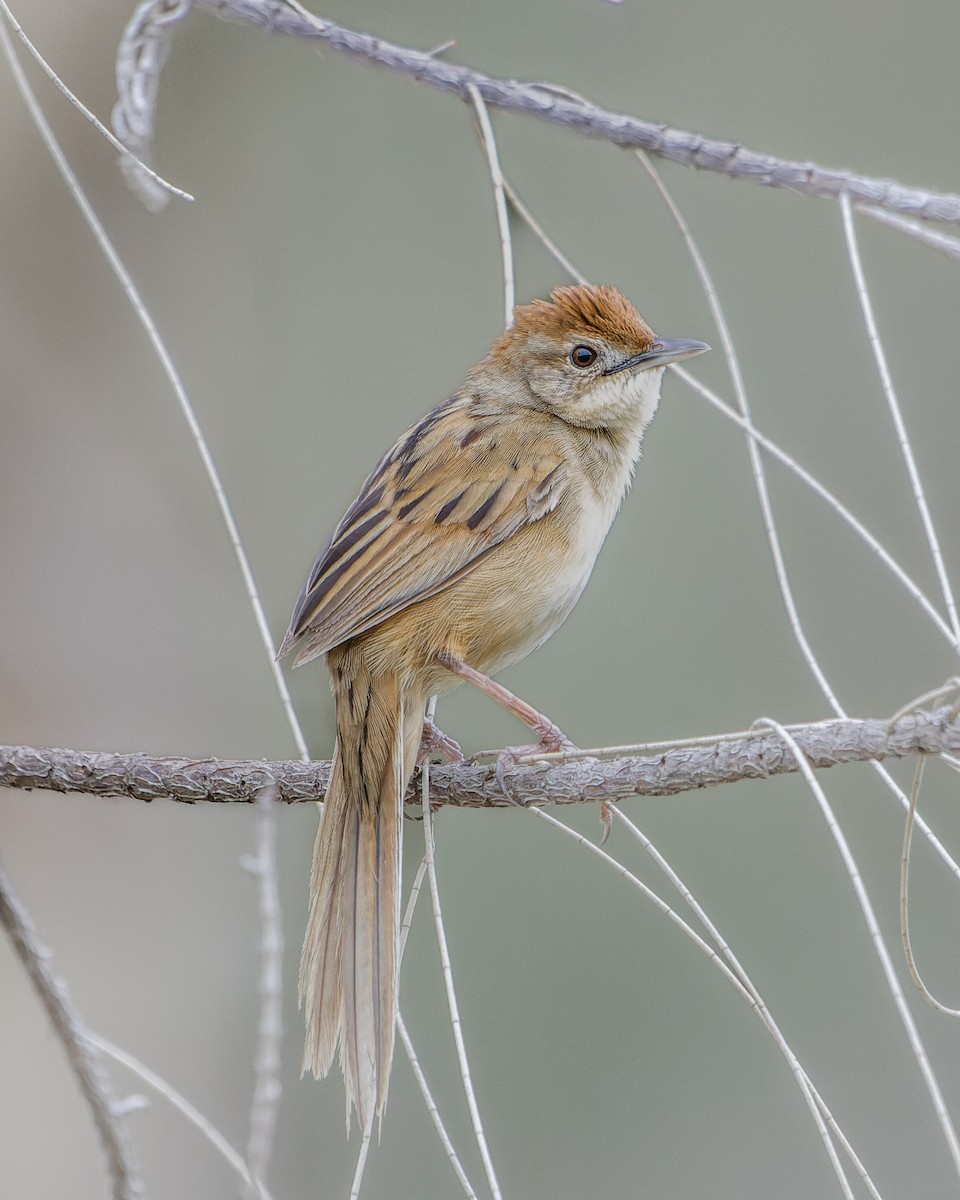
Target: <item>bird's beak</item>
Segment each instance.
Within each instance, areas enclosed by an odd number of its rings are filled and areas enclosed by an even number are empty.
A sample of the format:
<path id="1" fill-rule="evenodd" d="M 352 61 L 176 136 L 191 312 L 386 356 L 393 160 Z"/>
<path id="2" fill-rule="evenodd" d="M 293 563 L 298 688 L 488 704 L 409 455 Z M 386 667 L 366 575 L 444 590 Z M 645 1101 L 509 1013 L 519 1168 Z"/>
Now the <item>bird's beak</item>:
<path id="1" fill-rule="evenodd" d="M 636 368 L 644 370 L 661 367 L 709 351 L 710 346 L 700 341 L 681 339 L 658 338 L 649 349 L 622 362 L 604 371 L 603 375 L 610 375 L 625 370 Z"/>

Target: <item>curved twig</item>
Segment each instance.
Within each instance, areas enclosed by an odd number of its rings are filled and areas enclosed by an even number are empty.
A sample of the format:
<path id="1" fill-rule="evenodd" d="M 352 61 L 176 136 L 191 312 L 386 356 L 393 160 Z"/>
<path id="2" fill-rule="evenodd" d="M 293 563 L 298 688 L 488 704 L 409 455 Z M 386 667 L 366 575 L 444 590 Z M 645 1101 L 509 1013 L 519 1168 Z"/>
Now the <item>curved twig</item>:
<path id="1" fill-rule="evenodd" d="M 4 870 L 0 866 L 0 925 L 5 929 L 66 1052 L 68 1060 L 93 1116 L 109 1165 L 114 1200 L 131 1200 L 142 1193 L 142 1187 L 136 1177 L 129 1151 L 105 1075 L 99 1066 L 92 1040 L 69 1003 L 64 986 L 49 968 L 46 954 L 37 942 L 32 924 Z"/>

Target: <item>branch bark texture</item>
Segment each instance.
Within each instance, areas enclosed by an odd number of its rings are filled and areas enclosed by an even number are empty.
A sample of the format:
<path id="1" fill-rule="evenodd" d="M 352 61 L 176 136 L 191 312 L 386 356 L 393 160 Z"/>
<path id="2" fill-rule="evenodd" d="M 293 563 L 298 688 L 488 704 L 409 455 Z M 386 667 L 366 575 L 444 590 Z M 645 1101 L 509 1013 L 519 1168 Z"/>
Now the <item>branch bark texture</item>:
<path id="1" fill-rule="evenodd" d="M 617 801 L 633 796 L 666 796 L 710 786 L 795 772 L 799 769 L 791 753 L 773 732 L 759 731 L 694 746 L 682 746 L 647 756 L 553 761 L 517 766 L 505 772 L 508 795 L 499 788 L 493 763 L 431 767 L 431 804 L 477 807 Z M 22 747 L 0 746 L 0 786 L 148 800 L 167 799 L 181 802 L 254 803 L 263 787 L 274 785 L 279 802 L 290 803 L 322 800 L 329 778 L 330 762 L 189 759 Z M 840 764 L 907 756 L 917 753 L 960 753 L 960 715 L 955 707 L 915 711 L 896 720 L 834 720 L 789 728 L 814 769 L 823 769 Z M 414 778 L 408 800 L 417 803 L 418 780 Z"/>
<path id="2" fill-rule="evenodd" d="M 322 42 L 333 50 L 403 73 L 421 82 L 455 94 L 469 104 L 472 86 L 490 106 L 539 118 L 627 148 L 639 148 L 672 161 L 767 186 L 785 188 L 813 196 L 836 198 L 845 190 L 852 200 L 918 218 L 960 224 L 960 196 L 911 188 L 892 182 L 758 153 L 735 142 L 720 140 L 600 108 L 560 86 L 492 77 L 462 65 L 446 62 L 436 55 L 392 43 L 363 32 L 351 30 L 320 17 L 311 20 L 281 0 L 193 0 L 191 6 L 271 32 Z M 170 9 L 182 8 L 181 0 L 152 0 L 160 21 Z"/>

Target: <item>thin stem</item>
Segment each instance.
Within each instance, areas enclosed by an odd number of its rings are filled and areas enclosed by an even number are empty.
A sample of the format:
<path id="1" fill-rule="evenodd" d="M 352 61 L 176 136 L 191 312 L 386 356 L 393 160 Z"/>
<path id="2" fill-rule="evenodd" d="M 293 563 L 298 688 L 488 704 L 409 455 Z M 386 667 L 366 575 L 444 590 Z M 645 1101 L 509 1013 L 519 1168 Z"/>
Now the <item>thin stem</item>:
<path id="1" fill-rule="evenodd" d="M 561 267 L 577 282 L 584 285 L 590 282 L 567 257 L 547 234 L 510 182 L 504 177 L 503 184 L 505 193 L 514 209 Z"/>
<path id="2" fill-rule="evenodd" d="M 129 1146 L 118 1118 L 109 1083 L 92 1050 L 98 1041 L 85 1027 L 69 1002 L 65 986 L 48 967 L 47 956 L 38 943 L 31 920 L 5 871 L 0 865 L 0 920 L 66 1053 L 69 1064 L 93 1117 L 108 1162 L 114 1200 L 131 1200 L 144 1191 L 134 1169 Z"/>
<path id="3" fill-rule="evenodd" d="M 704 926 L 734 973 L 754 999 L 758 1014 L 784 1056 L 807 1103 L 842 1187 L 847 1183 L 835 1155 L 827 1128 L 840 1143 L 871 1195 L 879 1200 L 879 1193 L 840 1127 L 784 1037 L 756 987 L 724 938 L 690 890 L 651 841 L 617 806 L 611 806 L 611 812 L 640 843 Z"/>
<path id="4" fill-rule="evenodd" d="M 466 1173 L 446 1128 L 423 1071 L 403 1018 L 398 1012 L 397 1021 L 397 1030 L 427 1107 L 429 1113 L 444 1149 L 468 1200 L 477 1200 L 477 1195 Z"/>
<path id="5" fill-rule="evenodd" d="M 839 704 L 803 629 L 789 578 L 759 447 L 748 434 L 746 443 L 750 466 L 767 540 L 773 559 L 776 578 L 793 636 L 819 687 L 832 706 L 839 710 Z M 738 408 L 743 419 L 752 425 L 752 417 L 737 353 L 727 321 L 709 270 L 686 221 L 674 199 L 646 155 L 638 151 L 637 156 L 665 202 L 688 250 L 719 333 Z"/>
<path id="6" fill-rule="evenodd" d="M 0 0 L 0 12 L 6 19 L 17 36 L 50 80 L 66 98 L 124 158 L 130 161 L 159 188 L 176 197 L 190 202 L 194 201 L 194 196 L 165 180 L 138 157 L 113 134 L 79 99 L 65 84 L 41 55 L 15 18 L 5 0 Z"/>
<path id="7" fill-rule="evenodd" d="M 506 204 L 504 180 L 502 175 L 495 138 L 486 105 L 475 85 L 471 83 L 467 88 L 477 116 L 482 141 L 486 154 L 489 173 L 493 187 L 501 250 L 504 285 L 505 328 L 512 327 L 515 302 L 515 287 L 514 266 L 509 217 Z"/>
<path id="8" fill-rule="evenodd" d="M 397 1028 L 430 1115 L 445 1151 L 466 1194 L 472 1200 L 476 1200 L 476 1196 L 450 1138 L 429 1086 L 402 1016 L 398 1011 Z M 420 863 L 410 893 L 401 928 L 399 954 L 401 962 L 412 921 L 414 912 L 427 871 L 427 861 L 425 856 Z"/>
<path id="9" fill-rule="evenodd" d="M 350 1200 L 359 1200 L 363 1176 L 368 1158 L 368 1154 L 372 1136 L 372 1122 L 362 1132 L 362 1138 L 350 1194 Z"/>
<path id="10" fill-rule="evenodd" d="M 914 221 L 866 204 L 857 204 L 856 210 L 876 221 L 906 234 L 938 250 L 954 260 L 960 260 L 960 239 L 943 233 Z"/>
<path id="11" fill-rule="evenodd" d="M 42 138 L 69 191 L 121 286 L 157 357 L 175 395 L 199 454 L 233 549 L 271 673 L 301 760 L 309 762 L 309 753 L 283 676 L 274 655 L 274 643 L 252 569 L 217 468 L 177 369 L 136 286 L 88 199 L 45 118 L 14 54 L 5 26 L 0 21 L 0 42 L 21 95 Z"/>
<path id="12" fill-rule="evenodd" d="M 920 587 L 869 529 L 818 479 L 784 450 L 759 430 L 749 419 L 738 413 L 688 371 L 678 365 L 671 365 L 670 370 L 728 420 L 739 427 L 751 440 L 783 465 L 807 487 L 822 499 L 830 508 L 875 554 L 918 604 L 953 649 L 960 652 L 960 646 L 950 626 Z"/>
<path id="13" fill-rule="evenodd" d="M 954 1018 L 960 1017 L 960 1010 L 948 1007 L 935 998 L 924 982 L 915 961 L 909 925 L 909 869 L 912 834 L 916 820 L 917 804 L 927 756 L 919 753 L 910 798 L 910 805 L 905 824 L 903 847 L 901 860 L 900 897 L 901 938 L 908 969 L 919 991 L 928 1004 L 941 1014 Z"/>
<path id="14" fill-rule="evenodd" d="M 721 958 L 716 949 L 697 933 L 656 893 L 608 853 L 540 808 L 536 807 L 528 810 L 568 836 L 583 848 L 588 850 L 614 869 L 617 874 L 639 891 L 699 949 L 721 973 L 745 1002 L 751 1007 L 769 1029 L 766 1010 L 762 1009 L 757 995 L 731 966 Z M 797 1062 L 799 1073 L 795 1072 L 795 1077 L 806 1099 L 844 1193 L 845 1200 L 852 1200 L 852 1193 L 819 1110 L 822 1104 L 814 1094 L 804 1072 Z M 775 1038 L 782 1051 L 787 1045 L 782 1036 Z M 614 807 L 611 811 L 619 816 L 618 810 Z"/>
<path id="15" fill-rule="evenodd" d="M 801 623 L 787 571 L 757 440 L 748 434 L 747 445 L 755 486 L 779 587 L 792 632 L 803 657 L 820 690 L 838 717 L 847 716 L 809 643 Z M 721 337 L 741 415 L 752 430 L 752 419 L 735 349 L 712 279 L 697 245 L 679 208 L 651 163 L 637 154 L 666 202 L 687 246 Z M 931 845 L 951 872 L 960 878 L 960 867 L 928 826 L 924 822 L 921 827 Z M 909 806 L 906 796 L 882 764 L 873 762 L 872 767 L 905 809 Z M 951 616 L 949 636 L 954 648 L 960 651 L 960 637 L 954 612 Z M 692 382 L 692 377 L 680 367 L 674 365 L 673 370 Z M 906 578 L 905 573 L 896 570 L 897 577 Z"/>
<path id="16" fill-rule="evenodd" d="M 416 906 L 427 870 L 427 863 L 425 855 L 421 860 L 413 882 L 401 926 L 399 946 L 399 956 L 401 963 Z"/>
<path id="17" fill-rule="evenodd" d="M 938 1081 L 900 985 L 861 874 L 846 838 L 829 802 L 810 765 L 794 738 L 781 724 L 770 718 L 761 718 L 758 724 L 764 724 L 777 733 L 796 760 L 805 781 L 816 801 L 839 852 L 859 906 L 871 941 L 877 954 L 886 983 L 919 1068 L 956 1171 L 960 1177 L 960 1145 Z"/>
<path id="18" fill-rule="evenodd" d="M 275 785 L 262 789 L 258 797 L 256 855 L 244 863 L 257 878 L 260 925 L 260 973 L 258 990 L 260 997 L 257 1046 L 254 1058 L 255 1085 L 251 1105 L 246 1160 L 252 1175 L 260 1181 L 266 1177 L 273 1151 L 282 1093 L 281 1079 L 283 1027 L 283 963 L 284 941 L 278 882 L 276 846 L 278 809 Z M 256 1188 L 246 1190 L 247 1196 L 256 1194 Z"/>
<path id="19" fill-rule="evenodd" d="M 880 378 L 883 391 L 907 473 L 910 486 L 931 555 L 954 636 L 955 644 L 960 645 L 960 621 L 952 588 L 927 500 L 879 332 L 863 268 L 853 219 L 849 194 L 845 191 L 840 194 L 840 205 L 844 234 L 851 268 L 869 342 Z"/>
<path id="20" fill-rule="evenodd" d="M 89 1040 L 102 1052 L 124 1066 L 165 1099 L 185 1117 L 206 1139 L 229 1164 L 245 1184 L 253 1188 L 261 1200 L 272 1200 L 271 1194 L 262 1182 L 254 1178 L 240 1154 L 198 1109 L 170 1084 L 129 1053 L 99 1035 L 89 1033 Z"/>
<path id="21" fill-rule="evenodd" d="M 502 1195 L 484 1131 L 481 1117 L 473 1086 L 453 980 L 450 958 L 441 909 L 435 866 L 435 852 L 433 832 L 433 818 L 430 804 L 429 761 L 424 761 L 422 773 L 422 795 L 425 841 L 425 853 L 434 920 L 451 1024 L 463 1086 L 474 1134 L 492 1197 L 496 1200 L 502 1200 Z M 436 710 L 436 697 L 432 697 L 427 707 L 427 717 L 432 720 Z"/>

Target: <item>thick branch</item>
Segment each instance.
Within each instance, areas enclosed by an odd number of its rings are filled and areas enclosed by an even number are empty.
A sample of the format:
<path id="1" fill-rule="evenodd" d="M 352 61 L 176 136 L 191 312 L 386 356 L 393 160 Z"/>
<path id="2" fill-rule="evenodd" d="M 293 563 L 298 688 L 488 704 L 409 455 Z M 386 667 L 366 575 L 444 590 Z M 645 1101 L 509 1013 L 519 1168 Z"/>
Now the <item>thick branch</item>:
<path id="1" fill-rule="evenodd" d="M 719 784 L 796 772 L 796 762 L 774 733 L 765 731 L 723 739 L 704 745 L 676 747 L 651 756 L 545 762 L 506 770 L 509 797 L 500 790 L 493 765 L 466 764 L 431 768 L 431 803 L 471 807 L 616 801 L 635 795 L 663 796 Z M 293 803 L 322 799 L 331 769 L 329 762 L 198 760 L 0 746 L 0 786 L 125 797 L 146 801 L 163 798 L 184 802 L 254 802 L 263 787 L 275 784 L 279 801 Z M 835 720 L 789 728 L 814 768 L 821 769 L 844 763 L 902 757 L 922 751 L 960 753 L 960 717 L 955 709 L 945 707 L 932 711 L 916 711 L 891 724 L 883 720 Z"/>
<path id="2" fill-rule="evenodd" d="M 813 196 L 835 198 L 846 189 L 852 200 L 926 220 L 937 220 L 960 224 L 960 196 L 922 191 L 892 182 L 783 159 L 753 151 L 733 142 L 721 141 L 600 108 L 557 86 L 491 77 L 461 65 L 445 62 L 430 54 L 393 44 L 366 33 L 349 30 L 320 17 L 312 22 L 281 0 L 193 0 L 193 7 L 209 9 L 218 16 L 252 24 L 265 31 L 318 40 L 338 51 L 397 71 L 468 100 L 473 86 L 488 105 L 533 116 L 627 148 L 638 148 L 679 163 L 768 186 L 785 188 Z M 159 11 L 174 6 L 173 0 L 159 0 Z"/>

